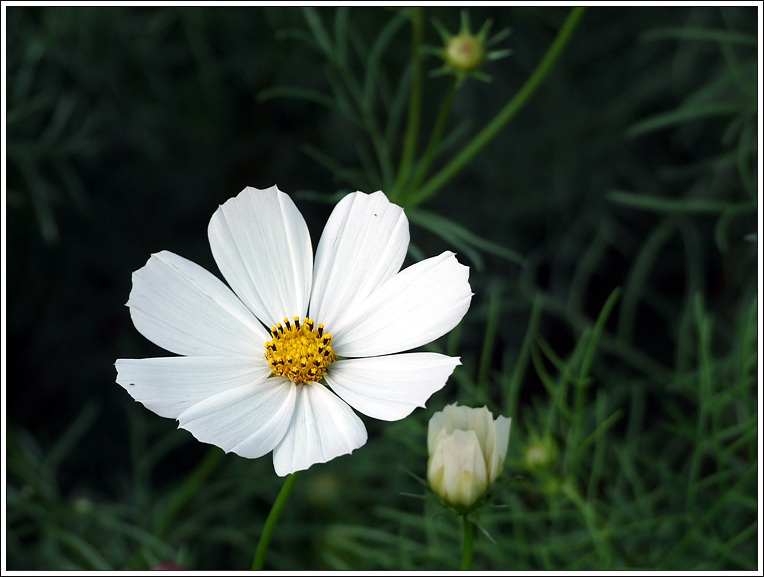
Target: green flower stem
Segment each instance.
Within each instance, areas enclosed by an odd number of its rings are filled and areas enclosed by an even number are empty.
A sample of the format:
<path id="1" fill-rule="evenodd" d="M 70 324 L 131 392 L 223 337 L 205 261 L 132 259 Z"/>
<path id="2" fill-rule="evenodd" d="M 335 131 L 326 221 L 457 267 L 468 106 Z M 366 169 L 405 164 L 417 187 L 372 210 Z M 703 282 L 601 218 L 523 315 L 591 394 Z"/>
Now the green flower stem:
<path id="1" fill-rule="evenodd" d="M 473 552 L 474 526 L 472 522 L 468 520 L 467 515 L 462 516 L 464 532 L 463 557 L 462 559 L 461 570 L 470 570 L 472 562 Z"/>
<path id="2" fill-rule="evenodd" d="M 154 536 L 159 538 L 163 537 L 177 516 L 192 499 L 202 487 L 208 478 L 222 462 L 226 453 L 217 447 L 212 447 L 190 475 L 185 480 L 181 486 L 176 490 L 167 506 L 159 516 L 154 525 Z M 149 545 L 143 545 L 127 563 L 126 567 L 133 568 L 139 563 L 144 562 L 152 556 Z"/>
<path id="3" fill-rule="evenodd" d="M 427 175 L 430 168 L 435 157 L 438 146 L 444 133 L 451 110 L 458 80 L 454 77 L 445 96 L 443 101 L 424 155 L 416 171 L 411 183 L 406 188 L 407 191 L 415 191 Z"/>
<path id="4" fill-rule="evenodd" d="M 580 494 L 575 488 L 572 483 L 566 482 L 562 484 L 562 492 L 578 509 L 592 537 L 593 542 L 599 556 L 600 567 L 609 568 L 612 558 L 612 554 L 609 547 L 610 544 L 604 530 L 600 528 L 600 524 L 596 513 L 592 507 Z"/>
<path id="5" fill-rule="evenodd" d="M 468 164 L 503 128 L 523 107 L 539 87 L 563 52 L 585 11 L 585 7 L 575 7 L 571 11 L 557 36 L 544 57 L 536 69 L 517 93 L 504 107 L 497 115 L 451 162 L 432 178 L 406 202 L 408 207 L 416 206 L 426 201 Z"/>
<path id="6" fill-rule="evenodd" d="M 295 484 L 300 472 L 299 471 L 288 475 L 265 521 L 252 564 L 252 570 L 260 570 L 263 568 L 266 555 L 272 534 L 289 497 Z"/>
<path id="7" fill-rule="evenodd" d="M 391 195 L 393 201 L 398 197 L 403 187 L 403 183 L 408 179 L 410 173 L 417 147 L 422 103 L 422 87 L 423 67 L 421 49 L 423 38 L 424 8 L 418 7 L 413 10 L 411 18 L 412 22 L 412 58 L 413 66 L 411 91 L 409 105 L 407 129 L 401 163 L 397 179 Z"/>

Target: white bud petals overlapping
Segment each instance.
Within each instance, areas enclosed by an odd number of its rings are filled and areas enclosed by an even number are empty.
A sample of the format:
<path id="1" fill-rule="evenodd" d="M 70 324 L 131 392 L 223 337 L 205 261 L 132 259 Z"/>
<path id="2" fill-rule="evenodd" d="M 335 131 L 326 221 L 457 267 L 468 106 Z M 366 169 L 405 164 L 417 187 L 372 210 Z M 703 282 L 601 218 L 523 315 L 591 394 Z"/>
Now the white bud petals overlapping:
<path id="1" fill-rule="evenodd" d="M 486 407 L 474 408 L 452 404 L 431 416 L 428 427 L 428 481 L 433 491 L 449 503 L 458 507 L 470 507 L 482 497 L 501 474 L 508 447 L 511 419 L 501 416 L 495 419 Z"/>
<path id="2" fill-rule="evenodd" d="M 468 268 L 459 263 L 449 251 L 401 270 L 409 242 L 408 222 L 401 207 L 390 202 L 382 192 L 348 194 L 335 207 L 320 239 L 314 257 L 307 225 L 291 198 L 274 187 L 263 190 L 248 188 L 222 205 L 213 215 L 208 230 L 212 254 L 228 286 L 203 268 L 167 250 L 152 255 L 144 267 L 135 272 L 128 305 L 135 327 L 150 341 L 180 356 L 117 360 L 117 381 L 133 398 L 161 416 L 173 418 L 198 439 L 251 459 L 273 452 L 274 470 L 282 476 L 351 452 L 367 442 L 366 428 L 353 409 L 375 418 L 392 421 L 404 418 L 442 387 L 460 359 L 439 354 L 404 352 L 432 341 L 456 327 L 468 309 L 472 295 L 468 281 Z M 332 336 L 332 353 L 316 373 L 321 382 L 306 382 L 304 370 L 298 380 L 274 375 L 265 354 L 273 326 L 292 319 L 309 319 Z M 271 362 L 283 360 L 275 352 Z"/>

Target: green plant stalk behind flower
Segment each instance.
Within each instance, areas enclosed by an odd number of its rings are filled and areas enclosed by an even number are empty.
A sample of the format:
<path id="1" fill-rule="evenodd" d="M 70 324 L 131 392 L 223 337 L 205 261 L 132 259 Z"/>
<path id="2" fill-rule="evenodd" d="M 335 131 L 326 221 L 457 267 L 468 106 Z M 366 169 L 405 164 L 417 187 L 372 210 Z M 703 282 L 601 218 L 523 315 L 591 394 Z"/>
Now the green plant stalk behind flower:
<path id="1" fill-rule="evenodd" d="M 401 185 L 409 176 L 416 151 L 422 104 L 422 54 L 421 47 L 424 33 L 423 28 L 423 7 L 413 8 L 412 18 L 412 63 L 413 67 L 411 92 L 409 102 L 408 124 L 401 163 L 396 182 L 391 193 L 391 198 L 394 202 Z"/>
<path id="2" fill-rule="evenodd" d="M 474 528 L 474 524 L 470 521 L 466 515 L 462 516 L 463 526 L 463 557 L 462 559 L 461 570 L 470 570 L 472 562 L 473 552 Z"/>
<path id="3" fill-rule="evenodd" d="M 404 196 L 402 203 L 407 207 L 413 207 L 421 204 L 431 197 L 469 163 L 504 127 L 525 105 L 541 84 L 563 52 L 585 11 L 585 7 L 577 7 L 572 9 L 560 31 L 539 65 L 521 88 L 488 125 L 454 158 L 439 172 L 419 189 Z"/>
<path id="4" fill-rule="evenodd" d="M 288 475 L 265 521 L 252 564 L 252 570 L 259 570 L 263 569 L 265 558 L 272 535 L 275 528 L 292 491 L 300 472 L 298 471 Z"/>

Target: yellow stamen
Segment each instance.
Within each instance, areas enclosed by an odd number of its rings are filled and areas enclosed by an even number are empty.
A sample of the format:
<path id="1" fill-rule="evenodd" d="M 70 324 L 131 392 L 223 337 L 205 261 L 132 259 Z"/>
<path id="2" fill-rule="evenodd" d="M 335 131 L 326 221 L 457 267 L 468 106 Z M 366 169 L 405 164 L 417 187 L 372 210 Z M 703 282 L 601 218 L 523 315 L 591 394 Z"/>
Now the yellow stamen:
<path id="1" fill-rule="evenodd" d="M 283 322 L 285 327 L 280 323 L 271 328 L 272 340 L 265 343 L 265 354 L 274 375 L 289 378 L 294 384 L 299 385 L 303 383 L 317 382 L 322 379 L 327 369 L 336 359 L 334 352 L 331 346 L 332 335 L 324 332 L 324 326 L 319 324 L 317 328 L 311 319 L 305 318 L 301 324 L 299 317 L 294 317 L 294 325 L 286 317 Z"/>

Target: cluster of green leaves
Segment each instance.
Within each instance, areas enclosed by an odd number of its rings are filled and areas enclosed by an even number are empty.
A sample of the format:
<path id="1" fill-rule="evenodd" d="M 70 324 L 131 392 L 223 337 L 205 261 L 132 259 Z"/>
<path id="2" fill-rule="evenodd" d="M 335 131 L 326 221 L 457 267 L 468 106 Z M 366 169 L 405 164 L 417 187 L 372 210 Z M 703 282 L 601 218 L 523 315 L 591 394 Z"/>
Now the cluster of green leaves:
<path id="1" fill-rule="evenodd" d="M 481 253 L 488 253 L 520 264 L 523 259 L 517 252 L 483 238 L 454 221 L 419 207 L 468 164 L 524 106 L 562 52 L 583 13 L 583 9 L 574 9 L 547 54 L 525 84 L 485 127 L 464 144 L 470 122 L 466 120 L 449 129 L 454 98 L 465 78 L 454 72 L 444 93 L 425 148 L 417 159 L 420 133 L 424 132 L 424 58 L 433 48 L 424 44 L 424 8 L 404 9 L 393 15 L 370 46 L 349 21 L 349 8 L 342 7 L 335 11 L 331 30 L 326 27 L 317 10 L 308 7 L 301 10 L 308 29 L 286 28 L 280 33 L 281 38 L 302 41 L 321 55 L 325 61 L 323 69 L 332 94 L 327 94 L 319 89 L 290 86 L 276 86 L 260 93 L 259 98 L 292 97 L 314 102 L 344 117 L 355 128 L 357 160 L 361 165 L 348 165 L 311 145 L 305 145 L 304 151 L 328 169 L 336 179 L 357 190 L 384 190 L 392 200 L 407 209 L 411 221 L 456 246 L 480 269 L 484 263 Z M 391 43 L 399 38 L 401 28 L 409 22 L 411 28 L 412 46 L 410 60 L 403 73 L 390 74 L 382 57 Z M 491 21 L 487 21 L 478 36 L 486 46 L 504 38 L 505 32 L 491 39 L 485 38 Z M 442 161 L 443 167 L 433 174 L 436 161 L 448 153 L 453 157 Z M 408 121 L 404 131 L 403 120 L 407 102 Z M 465 23 L 466 13 L 462 11 L 462 29 L 469 30 Z M 420 259 L 421 253 L 413 246 L 412 254 Z M 504 56 L 507 52 L 497 51 L 496 55 Z"/>
<path id="2" fill-rule="evenodd" d="M 421 154 L 410 129 L 409 99 L 424 64 L 411 55 L 407 33 L 427 35 L 425 11 L 374 11 L 379 28 L 371 43 L 355 24 L 356 12 L 343 9 L 269 12 L 284 38 L 311 47 L 329 86 L 278 82 L 259 94 L 262 101 L 288 95 L 326 108 L 321 135 L 339 130 L 346 147 L 304 148 L 341 183 L 362 190 L 395 190 L 413 225 L 411 255 L 417 259 L 448 247 L 470 261 L 474 303 L 459 328 L 428 348 L 462 358 L 449 384 L 422 409 L 396 424 L 366 420 L 370 441 L 358 451 L 302 473 L 272 539 L 265 568 L 277 570 L 452 570 L 460 565 L 462 541 L 460 520 L 429 501 L 409 497 L 422 489 L 405 471 L 425 476 L 427 421 L 449 402 L 488 408 L 513 419 L 508 460 L 488 506 L 478 514 L 473 567 L 479 570 L 749 570 L 757 567 L 757 423 L 758 355 L 755 223 L 757 183 L 756 33 L 743 10 L 702 8 L 672 11 L 670 29 L 652 12 L 590 9 L 562 57 L 567 64 L 546 79 L 551 86 L 529 102 L 527 125 L 521 117 L 508 129 L 514 136 L 470 159 L 475 169 L 429 196 L 427 211 L 417 204 L 417 191 L 476 137 L 475 125 L 487 125 L 532 73 L 511 83 L 493 70 L 494 84 L 477 87 L 467 80 L 456 94 L 439 78 L 441 108 L 423 108 L 421 118 L 437 137 Z M 88 405 L 69 423 L 44 432 L 59 439 L 45 447 L 24 427 L 9 427 L 6 535 L 9 569 L 145 569 L 167 561 L 192 569 L 241 569 L 250 565 L 265 517 L 281 486 L 268 457 L 250 461 L 199 444 L 168 421 L 126 401 L 119 407 L 129 445 L 111 462 L 87 451 L 89 439 L 103 431 L 96 407 Z M 566 11 L 512 11 L 514 51 L 522 71 L 533 71 L 565 21 Z M 16 99 L 8 135 L 54 135 L 43 142 L 77 142 L 71 126 L 78 107 L 49 94 L 38 128 L 22 123 L 24 85 L 9 88 Z M 607 106 L 593 106 L 580 99 L 609 88 L 608 74 L 627 88 Z M 62 177 L 59 159 L 28 157 L 48 180 Z M 8 60 L 11 73 L 34 70 L 34 42 L 29 42 L 25 60 Z M 90 473 L 75 482 L 60 472 L 91 457 Z M 212 92 L 217 91 L 210 51 L 200 51 Z M 610 168 L 602 151 L 617 146 L 629 150 Z M 530 461 L 527 453 L 541 441 L 549 450 L 546 461 Z M 637 46 L 621 40 L 631 25 L 645 33 Z M 299 202 L 330 201 L 333 196 L 314 191 L 301 194 Z M 469 101 L 498 93 L 489 112 Z M 74 171 L 81 149 L 63 147 Z M 452 30 L 459 13 L 437 14 Z M 636 53 L 643 61 L 636 71 L 627 68 Z M 150 84 L 168 81 L 147 71 Z M 57 228 L 40 225 L 48 239 Z"/>
<path id="3" fill-rule="evenodd" d="M 69 85 L 61 67 L 47 62 L 51 54 L 56 55 L 56 43 L 60 41 L 62 32 L 72 30 L 64 16 L 64 22 L 46 21 L 44 25 L 51 25 L 44 33 L 26 42 L 23 34 L 12 34 L 8 50 L 8 73 L 9 77 L 7 131 L 9 169 L 12 175 L 9 180 L 8 203 L 12 208 L 29 207 L 33 211 L 43 238 L 49 242 L 57 242 L 59 235 L 53 206 L 65 200 L 74 203 L 82 210 L 86 204 L 85 186 L 79 175 L 77 164 L 84 158 L 94 154 L 101 146 L 95 135 L 100 119 L 98 114 L 88 114 L 88 105 L 82 93 Z M 12 15 L 11 26 L 19 23 Z"/>
<path id="4" fill-rule="evenodd" d="M 304 43 L 318 52 L 324 61 L 323 70 L 332 92 L 327 94 L 321 90 L 296 86 L 277 86 L 261 92 L 257 97 L 261 100 L 278 97 L 293 97 L 315 102 L 341 115 L 366 136 L 368 141 L 358 143 L 356 149 L 361 167 L 349 167 L 314 146 L 305 146 L 304 151 L 331 171 L 336 178 L 349 184 L 359 190 L 370 190 L 376 186 L 391 191 L 395 176 L 394 158 L 392 154 L 401 138 L 401 129 L 411 82 L 410 71 L 402 75 L 397 86 L 381 73 L 381 58 L 385 50 L 408 21 L 403 14 L 392 14 L 390 19 L 371 45 L 352 24 L 349 8 L 345 7 L 336 11 L 331 32 L 326 29 L 318 10 L 311 8 L 302 9 L 307 28 L 285 28 L 279 34 L 280 41 L 295 40 Z"/>
<path id="5" fill-rule="evenodd" d="M 177 485 L 177 480 L 159 492 L 155 487 L 157 471 L 163 462 L 188 439 L 159 428 L 136 407 L 130 407 L 127 416 L 129 422 L 131 478 L 116 478 L 103 471 L 106 486 L 89 487 L 81 493 L 67 494 L 60 486 L 57 474 L 62 460 L 73 455 L 85 436 L 93 433 L 97 406 L 92 403 L 85 407 L 55 445 L 45 453 L 28 434 L 12 434 L 8 442 L 10 482 L 8 489 L 8 550 L 11 567 L 31 569 L 51 566 L 61 570 L 92 570 L 147 569 L 168 562 L 184 567 L 201 567 L 210 551 L 233 544 L 246 550 L 256 538 L 255 525 L 244 532 L 220 521 L 248 511 L 250 520 L 257 515 L 256 503 L 261 491 L 266 494 L 278 482 L 253 483 L 242 489 L 237 475 L 217 470 L 225 456 L 221 450 L 213 448 L 207 454 L 199 453 L 200 461 L 193 471 Z M 184 545 L 194 540 L 204 526 L 205 544 Z M 118 498 L 106 497 L 107 491 Z"/>

